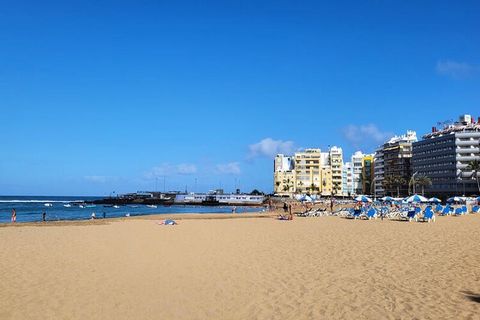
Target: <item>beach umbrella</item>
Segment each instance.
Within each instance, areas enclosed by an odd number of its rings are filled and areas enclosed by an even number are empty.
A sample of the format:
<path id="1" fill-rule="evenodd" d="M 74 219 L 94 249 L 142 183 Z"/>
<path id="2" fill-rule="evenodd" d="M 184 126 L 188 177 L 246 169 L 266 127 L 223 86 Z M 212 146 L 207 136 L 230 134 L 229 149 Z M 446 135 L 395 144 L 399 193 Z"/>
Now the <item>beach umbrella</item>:
<path id="1" fill-rule="evenodd" d="M 295 199 L 299 201 L 303 201 L 305 196 L 307 195 L 297 195 L 296 194 Z"/>
<path id="2" fill-rule="evenodd" d="M 441 200 L 435 197 L 431 197 L 433 198 L 429 198 L 428 201 L 428 202 L 435 203 L 441 203 Z"/>
<path id="3" fill-rule="evenodd" d="M 358 202 L 372 202 L 372 198 L 371 200 L 369 197 L 362 195 L 358 196 L 354 199 L 354 200 Z"/>
<path id="4" fill-rule="evenodd" d="M 411 196 L 410 196 L 405 199 L 405 202 L 410 203 L 424 202 L 428 202 L 428 199 L 422 196 L 416 194 Z"/>
<path id="5" fill-rule="evenodd" d="M 447 198 L 447 203 L 461 202 L 465 202 L 465 198 L 457 196 L 453 196 L 455 197 L 452 197 L 448 199 Z"/>
<path id="6" fill-rule="evenodd" d="M 304 201 L 309 202 L 313 202 L 314 201 L 312 197 L 307 195 L 306 195 L 304 199 Z"/>
<path id="7" fill-rule="evenodd" d="M 389 196 L 384 196 L 386 197 L 382 197 L 381 200 L 382 201 L 387 202 L 391 202 L 395 200 L 394 198 Z"/>
<path id="8" fill-rule="evenodd" d="M 298 201 L 305 202 L 305 201 L 309 202 L 313 202 L 313 200 L 310 196 L 306 195 L 299 195 L 301 196 L 297 196 L 296 198 Z"/>

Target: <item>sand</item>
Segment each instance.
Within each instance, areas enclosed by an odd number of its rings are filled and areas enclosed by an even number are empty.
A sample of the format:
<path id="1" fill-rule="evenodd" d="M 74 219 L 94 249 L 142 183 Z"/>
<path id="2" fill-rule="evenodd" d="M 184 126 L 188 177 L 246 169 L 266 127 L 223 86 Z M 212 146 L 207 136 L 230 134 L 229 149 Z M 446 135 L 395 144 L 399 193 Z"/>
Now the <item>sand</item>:
<path id="1" fill-rule="evenodd" d="M 184 219 L 176 226 L 159 226 L 155 222 L 159 217 L 88 222 L 39 225 L 35 224 L 0 228 L 0 319 L 480 319 L 480 214 L 461 217 L 439 217 L 436 223 L 414 223 L 391 221 L 364 221 L 343 219 L 338 217 L 297 218 L 293 221 L 278 221 L 272 218 L 213 219 Z"/>

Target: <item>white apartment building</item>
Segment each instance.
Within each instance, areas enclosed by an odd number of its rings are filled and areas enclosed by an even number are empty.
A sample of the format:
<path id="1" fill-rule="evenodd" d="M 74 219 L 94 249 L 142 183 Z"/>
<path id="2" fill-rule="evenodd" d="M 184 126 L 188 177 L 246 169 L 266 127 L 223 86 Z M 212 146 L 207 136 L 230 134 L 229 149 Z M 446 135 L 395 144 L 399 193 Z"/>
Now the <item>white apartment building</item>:
<path id="1" fill-rule="evenodd" d="M 363 161 L 364 155 L 361 151 L 357 151 L 352 155 L 351 159 L 352 167 L 353 189 L 352 194 L 357 195 L 359 195 L 363 193 L 363 184 L 362 179 L 363 165 Z"/>
<path id="2" fill-rule="evenodd" d="M 342 175 L 342 183 L 343 195 L 345 196 L 349 196 L 354 194 L 353 189 L 353 171 L 352 162 L 347 162 L 343 164 Z"/>
<path id="3" fill-rule="evenodd" d="M 289 195 L 295 191 L 295 180 L 294 165 L 294 161 L 293 157 L 284 155 L 279 153 L 274 160 L 274 193 L 280 195 Z"/>

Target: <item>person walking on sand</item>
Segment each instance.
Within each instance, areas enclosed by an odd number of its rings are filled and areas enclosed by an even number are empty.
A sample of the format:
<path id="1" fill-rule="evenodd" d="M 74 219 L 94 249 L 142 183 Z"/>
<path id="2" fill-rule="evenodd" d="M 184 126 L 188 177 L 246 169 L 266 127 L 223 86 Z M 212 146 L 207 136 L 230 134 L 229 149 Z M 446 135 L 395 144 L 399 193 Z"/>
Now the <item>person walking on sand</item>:
<path id="1" fill-rule="evenodd" d="M 14 223 L 16 222 L 16 215 L 17 217 L 16 210 L 14 209 L 12 209 L 11 222 Z"/>

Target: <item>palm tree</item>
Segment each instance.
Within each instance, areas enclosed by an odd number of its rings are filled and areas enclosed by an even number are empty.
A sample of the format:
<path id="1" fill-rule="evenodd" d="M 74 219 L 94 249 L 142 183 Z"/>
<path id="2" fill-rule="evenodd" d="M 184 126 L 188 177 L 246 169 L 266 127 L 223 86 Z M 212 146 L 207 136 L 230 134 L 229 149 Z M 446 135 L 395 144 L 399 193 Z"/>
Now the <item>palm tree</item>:
<path id="1" fill-rule="evenodd" d="M 395 187 L 397 192 L 397 197 L 400 197 L 400 188 L 406 184 L 407 183 L 405 179 L 401 176 L 395 175 L 389 175 L 391 176 L 386 176 L 383 182 L 384 185 L 389 188 L 391 187 Z"/>
<path id="2" fill-rule="evenodd" d="M 333 195 L 336 195 L 338 190 L 339 190 L 339 184 L 338 182 L 334 182 L 333 185 L 332 191 Z"/>
<path id="3" fill-rule="evenodd" d="M 299 180 L 298 185 L 300 188 L 302 187 L 304 183 L 301 181 L 300 182 Z M 298 190 L 297 188 L 297 192 L 298 194 Z"/>
<path id="4" fill-rule="evenodd" d="M 480 181 L 478 173 L 480 172 L 480 162 L 477 160 L 473 160 L 468 163 L 467 169 L 470 171 L 472 171 L 472 178 L 476 178 L 475 179 L 477 183 L 477 187 L 480 193 Z"/>
<path id="5" fill-rule="evenodd" d="M 420 176 L 414 180 L 414 183 L 419 185 L 422 189 L 422 196 L 424 196 L 424 193 L 425 187 L 433 185 L 431 179 L 427 176 L 423 175 L 421 176 Z"/>
<path id="6" fill-rule="evenodd" d="M 386 191 L 393 187 L 394 185 L 394 176 L 388 175 L 390 176 L 385 176 L 385 177 L 382 182 L 382 186 L 384 187 L 385 191 Z"/>
<path id="7" fill-rule="evenodd" d="M 288 178 L 283 180 L 284 185 L 283 187 L 283 191 L 286 192 L 291 190 L 291 182 L 290 178 Z"/>

